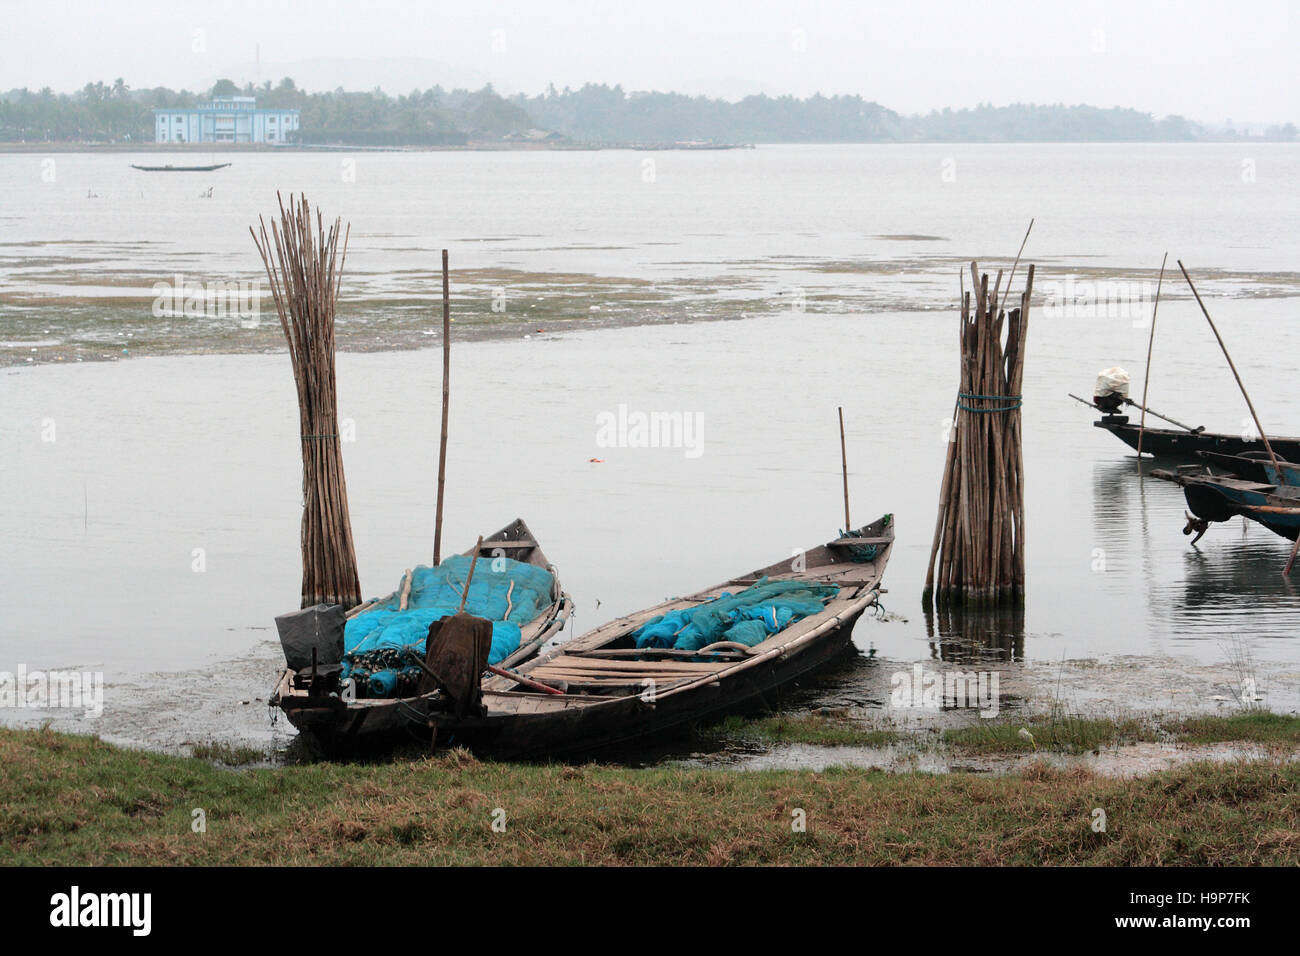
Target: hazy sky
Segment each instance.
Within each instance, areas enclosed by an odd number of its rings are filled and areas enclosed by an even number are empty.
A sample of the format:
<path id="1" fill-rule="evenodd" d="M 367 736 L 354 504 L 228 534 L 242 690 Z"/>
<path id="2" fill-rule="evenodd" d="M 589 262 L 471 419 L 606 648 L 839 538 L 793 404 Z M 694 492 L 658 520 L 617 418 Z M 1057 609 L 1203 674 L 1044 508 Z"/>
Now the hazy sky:
<path id="1" fill-rule="evenodd" d="M 1129 106 L 1160 115 L 1178 113 L 1204 121 L 1300 120 L 1300 0 L 1152 3 L 1135 0 L 1007 2 L 765 2 L 761 0 L 680 0 L 400 2 L 396 0 L 326 0 L 322 2 L 215 0 L 0 0 L 0 88 L 50 86 L 62 91 L 121 76 L 129 85 L 203 88 L 222 75 L 239 81 L 277 79 L 287 70 L 306 88 L 388 89 L 494 83 L 502 92 L 532 92 L 590 81 L 735 98 L 748 93 L 857 93 L 905 113 L 985 102 L 1058 102 Z"/>

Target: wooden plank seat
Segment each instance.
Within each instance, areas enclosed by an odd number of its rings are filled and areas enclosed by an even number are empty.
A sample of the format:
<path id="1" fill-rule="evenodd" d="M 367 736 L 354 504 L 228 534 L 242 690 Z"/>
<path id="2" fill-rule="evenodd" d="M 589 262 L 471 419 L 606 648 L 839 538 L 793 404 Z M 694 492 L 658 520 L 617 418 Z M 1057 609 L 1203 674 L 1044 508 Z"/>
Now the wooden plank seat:
<path id="1" fill-rule="evenodd" d="M 754 653 L 752 649 L 744 651 L 732 648 L 708 651 L 695 651 L 670 648 L 594 648 L 585 650 L 570 649 L 566 651 L 566 657 L 575 657 L 593 659 L 621 659 L 632 658 L 667 659 L 678 658 L 689 661 L 697 657 L 716 658 L 723 660 L 734 660 L 741 659 Z"/>
<path id="2" fill-rule="evenodd" d="M 684 674 L 712 672 L 730 665 L 726 662 L 692 662 L 672 660 L 635 661 L 628 660 L 581 658 L 574 655 L 565 654 L 541 663 L 526 673 L 551 668 L 561 668 L 573 670 L 598 671 L 617 673 L 633 673 L 651 670 Z"/>

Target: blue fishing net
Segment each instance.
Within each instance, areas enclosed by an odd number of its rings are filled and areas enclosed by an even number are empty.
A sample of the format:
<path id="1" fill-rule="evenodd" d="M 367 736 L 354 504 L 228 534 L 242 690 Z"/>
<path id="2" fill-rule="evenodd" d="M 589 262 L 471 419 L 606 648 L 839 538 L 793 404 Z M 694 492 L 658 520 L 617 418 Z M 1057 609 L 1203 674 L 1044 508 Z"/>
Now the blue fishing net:
<path id="1" fill-rule="evenodd" d="M 476 564 L 465 608 L 466 612 L 492 620 L 506 620 L 522 626 L 532 620 L 541 609 L 549 605 L 553 578 L 545 569 L 504 557 L 478 559 Z M 413 569 L 409 609 L 420 609 L 459 606 L 472 559 L 462 554 L 445 559 L 438 567 L 420 566 Z M 400 582 L 397 592 L 374 610 L 396 610 L 400 605 Z"/>
<path id="2" fill-rule="evenodd" d="M 423 672 L 411 657 L 410 652 L 423 659 L 429 624 L 458 612 L 471 558 L 457 554 L 436 567 L 420 566 L 413 570 L 408 610 L 400 610 L 401 582 L 396 594 L 346 622 L 342 678 L 353 678 L 359 697 L 411 696 Z M 532 621 L 551 601 L 552 575 L 544 569 L 503 557 L 478 559 L 464 611 L 493 622 L 489 664 L 498 664 L 520 647 L 522 626 Z"/>
<path id="3" fill-rule="evenodd" d="M 670 648 L 693 651 L 719 641 L 733 641 L 749 646 L 754 646 L 798 620 L 820 612 L 826 601 L 838 593 L 837 585 L 819 585 L 790 580 L 774 581 L 763 579 L 734 595 L 729 592 L 698 606 L 671 611 L 650 620 L 631 634 L 637 648 Z"/>

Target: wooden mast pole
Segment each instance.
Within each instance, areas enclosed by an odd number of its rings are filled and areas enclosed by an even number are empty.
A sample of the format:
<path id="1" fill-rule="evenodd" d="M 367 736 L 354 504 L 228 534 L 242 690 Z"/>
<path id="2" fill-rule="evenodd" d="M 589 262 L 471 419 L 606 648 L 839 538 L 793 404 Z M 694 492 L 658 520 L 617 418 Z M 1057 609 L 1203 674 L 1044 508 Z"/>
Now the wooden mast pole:
<path id="1" fill-rule="evenodd" d="M 443 519 L 447 444 L 449 413 L 450 339 L 450 315 L 448 249 L 442 249 L 443 366 L 441 431 L 440 439 L 433 561 L 435 567 L 440 565 Z"/>
<path id="2" fill-rule="evenodd" d="M 1153 310 L 1146 363 L 1142 403 L 1142 412 L 1140 420 L 1139 439 L 1137 448 L 1139 476 L 1141 474 L 1141 457 L 1145 422 L 1150 370 L 1157 314 L 1164 273 L 1167 261 L 1167 252 L 1163 256 Z"/>
<path id="3" fill-rule="evenodd" d="M 841 444 L 843 485 L 845 518 L 845 534 L 853 532 L 850 516 L 845 433 L 842 407 L 838 408 Z"/>

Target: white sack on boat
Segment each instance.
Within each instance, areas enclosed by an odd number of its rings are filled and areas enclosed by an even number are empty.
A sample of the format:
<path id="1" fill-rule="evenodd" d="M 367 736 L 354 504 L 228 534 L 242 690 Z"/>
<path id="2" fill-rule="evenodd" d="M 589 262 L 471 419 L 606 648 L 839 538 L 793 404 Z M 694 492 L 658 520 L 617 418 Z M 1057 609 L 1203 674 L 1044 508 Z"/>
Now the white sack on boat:
<path id="1" fill-rule="evenodd" d="M 1093 395 L 1097 398 L 1105 397 L 1112 394 L 1127 399 L 1129 395 L 1130 376 L 1122 367 L 1112 367 L 1099 372 Z"/>

